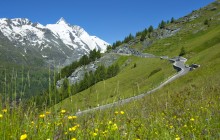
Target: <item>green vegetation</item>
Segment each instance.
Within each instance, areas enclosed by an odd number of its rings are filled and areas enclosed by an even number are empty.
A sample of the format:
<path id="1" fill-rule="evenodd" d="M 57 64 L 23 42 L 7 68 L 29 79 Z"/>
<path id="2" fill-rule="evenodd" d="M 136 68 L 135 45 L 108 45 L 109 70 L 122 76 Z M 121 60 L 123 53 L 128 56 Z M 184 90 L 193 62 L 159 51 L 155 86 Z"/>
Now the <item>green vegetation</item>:
<path id="1" fill-rule="evenodd" d="M 171 63 L 165 60 L 161 60 L 158 58 L 142 58 L 131 56 L 122 56 L 117 62 L 121 70 L 118 75 L 114 77 L 107 80 L 102 81 L 92 86 L 87 89 L 68 98 L 57 104 L 55 108 L 58 110 L 64 108 L 69 111 L 74 112 L 79 109 L 83 110 L 92 107 L 96 107 L 97 105 L 101 105 L 122 99 L 134 96 L 140 94 L 153 88 L 154 87 L 158 86 L 161 82 L 165 81 L 168 77 L 176 73 L 176 72 L 173 68 Z M 136 63 L 136 67 L 134 69 L 134 63 Z"/>
<path id="2" fill-rule="evenodd" d="M 165 28 L 166 23 L 167 24 L 163 19 L 160 24 L 159 23 L 158 28 L 162 29 Z"/>
<path id="3" fill-rule="evenodd" d="M 0 67 L 0 93 L 2 97 L 3 98 L 4 98 L 8 97 L 10 100 L 15 99 L 21 99 L 26 100 L 32 97 L 33 96 L 41 94 L 46 90 L 48 89 L 49 84 L 49 75 L 48 68 L 32 67 L 13 65 L 7 66 L 3 65 L 5 66 Z"/>
<path id="4" fill-rule="evenodd" d="M 110 44 L 107 48 L 107 52 L 108 51 L 112 49 L 116 49 L 115 48 L 120 46 L 121 45 L 125 43 L 127 43 L 132 40 L 136 38 L 134 37 L 138 38 L 136 37 L 141 36 L 140 39 L 140 41 L 144 41 L 145 38 L 148 34 L 148 37 L 150 37 L 150 33 L 154 31 L 154 29 L 152 25 L 150 25 L 147 30 L 146 28 L 142 31 L 137 32 L 135 37 L 131 34 L 128 35 L 130 36 L 124 37 L 126 38 L 122 41 L 117 41 L 114 43 L 113 43 L 112 47 Z"/>
<path id="5" fill-rule="evenodd" d="M 207 18 L 204 22 L 204 25 L 209 25 L 209 22 Z"/>
<path id="6" fill-rule="evenodd" d="M 74 85 L 69 84 L 69 81 L 66 77 L 64 80 L 60 90 L 58 90 L 58 92 L 60 96 L 56 95 L 58 102 L 59 102 L 66 98 L 70 97 L 70 96 L 78 93 L 86 89 L 87 89 L 92 86 L 101 81 L 106 80 L 115 76 L 119 73 L 119 68 L 118 64 L 113 64 L 115 65 L 110 66 L 107 68 L 106 68 L 102 65 L 98 67 L 96 71 L 94 72 L 85 73 L 84 78 L 80 81 L 78 83 L 72 84 Z"/>
<path id="7" fill-rule="evenodd" d="M 180 52 L 179 55 L 180 56 L 182 56 L 186 54 L 185 48 L 183 47 L 182 47 Z"/>
<path id="8" fill-rule="evenodd" d="M 175 21 L 174 17 L 172 17 L 170 23 L 174 23 Z"/>
<path id="9" fill-rule="evenodd" d="M 90 50 L 89 56 L 85 55 L 81 57 L 79 61 L 76 62 L 75 60 L 71 65 L 65 66 L 65 67 L 61 69 L 61 73 L 59 78 L 56 79 L 58 80 L 65 77 L 69 77 L 76 69 L 77 68 L 81 66 L 86 65 L 93 61 L 94 61 L 102 56 L 101 55 L 101 54 L 99 50 L 97 52 L 96 49 L 95 49 L 91 51 Z"/>
<path id="10" fill-rule="evenodd" d="M 90 139 L 94 140 L 99 139 L 162 139 L 174 139 L 178 140 L 185 139 L 220 139 L 220 115 L 219 111 L 220 105 L 220 76 L 219 72 L 220 66 L 220 28 L 218 19 L 220 10 L 220 5 L 216 3 L 212 4 L 218 9 L 214 11 L 203 9 L 199 11 L 202 16 L 194 20 L 179 24 L 177 19 L 175 25 L 182 28 L 176 35 L 155 41 L 150 47 L 144 51 L 159 55 L 176 56 L 181 53 L 181 48 L 185 49 L 184 57 L 188 58 L 187 64 L 197 63 L 202 66 L 168 84 L 159 90 L 138 100 L 120 106 L 116 106 L 107 110 L 97 111 L 86 114 L 82 116 L 73 116 L 79 108 L 82 110 L 100 105 L 109 103 L 143 93 L 157 86 L 169 77 L 176 73 L 171 64 L 166 60 L 161 60 L 158 58 L 142 58 L 131 56 L 121 56 L 117 62 L 120 69 L 119 74 L 107 80 L 101 78 L 111 75 L 111 70 L 107 70 L 107 74 L 103 72 L 104 68 L 100 68 L 100 74 L 104 76 L 99 78 L 103 80 L 85 90 L 66 99 L 52 107 L 48 107 L 42 103 L 43 111 L 36 106 L 35 100 L 28 105 L 24 105 L 22 101 L 17 102 L 15 97 L 12 102 L 5 98 L 0 102 L 0 135 L 2 139 L 55 139 Z M 17 86 L 14 84 L 8 87 L 2 80 L 3 89 L 8 89 L 8 94 L 13 94 Z M 210 17 L 214 17 L 209 23 L 209 28 L 204 24 L 204 20 Z M 68 89 L 68 81 L 64 81 L 64 89 Z M 10 81 L 15 81 L 16 77 Z M 58 96 L 54 93 L 54 97 Z"/>
<path id="11" fill-rule="evenodd" d="M 123 43 L 127 43 L 131 40 L 135 38 L 134 37 L 132 34 L 128 34 L 130 35 L 126 37 L 125 38 L 123 42 Z"/>

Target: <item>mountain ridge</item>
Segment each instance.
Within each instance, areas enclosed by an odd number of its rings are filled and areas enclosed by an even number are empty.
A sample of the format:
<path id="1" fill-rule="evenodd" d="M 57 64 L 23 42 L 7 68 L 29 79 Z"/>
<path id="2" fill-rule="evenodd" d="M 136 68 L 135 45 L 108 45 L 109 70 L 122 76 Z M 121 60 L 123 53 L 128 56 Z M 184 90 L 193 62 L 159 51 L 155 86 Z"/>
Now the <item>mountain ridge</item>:
<path id="1" fill-rule="evenodd" d="M 88 54 L 90 50 L 96 49 L 101 51 L 103 54 L 106 50 L 108 43 L 101 39 L 95 36 L 90 36 L 82 27 L 75 25 L 71 25 L 66 22 L 64 18 L 60 18 L 55 24 L 51 24 L 43 25 L 39 23 L 32 23 L 29 19 L 25 18 L 16 18 L 12 19 L 2 18 L 0 21 L 0 30 L 2 38 L 7 39 L 12 42 L 13 46 L 18 48 L 22 48 L 19 53 L 24 57 L 25 57 L 29 50 L 33 52 L 41 59 L 42 59 L 48 63 L 55 61 L 56 63 L 60 63 L 62 65 L 66 65 L 70 63 L 79 59 L 83 54 Z"/>

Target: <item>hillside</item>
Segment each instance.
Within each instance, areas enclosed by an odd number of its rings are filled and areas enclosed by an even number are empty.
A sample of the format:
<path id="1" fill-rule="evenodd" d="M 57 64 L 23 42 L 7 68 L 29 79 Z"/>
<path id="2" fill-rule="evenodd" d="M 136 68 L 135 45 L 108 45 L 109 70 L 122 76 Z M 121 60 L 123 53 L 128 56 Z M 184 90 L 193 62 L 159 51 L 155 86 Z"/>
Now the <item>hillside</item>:
<path id="1" fill-rule="evenodd" d="M 41 94 L 46 102 L 41 104 L 43 109 L 37 107 L 35 100 L 31 101 L 27 106 L 20 102 L 14 104 L 5 99 L 2 103 L 0 117 L 0 135 L 4 139 L 69 139 L 73 140 L 80 139 L 118 139 L 122 140 L 133 139 L 141 140 L 148 139 L 173 139 L 177 140 L 190 139 L 220 139 L 220 114 L 219 110 L 220 106 L 220 31 L 220 1 L 218 0 L 203 8 L 194 11 L 188 15 L 164 26 L 147 33 L 145 37 L 141 39 L 141 35 L 137 35 L 115 47 L 108 50 L 107 54 L 101 56 L 115 55 L 117 59 L 112 63 L 117 64 L 120 68 L 120 72 L 114 77 L 104 79 L 89 88 L 73 95 L 74 86 L 67 85 L 65 90 L 69 93 L 69 97 L 51 107 L 50 102 L 56 103 L 57 98 L 64 95 L 62 89 L 53 89 L 49 88 L 49 92 L 45 95 Z M 162 83 L 177 73 L 169 59 L 180 55 L 187 59 L 186 64 L 190 65 L 199 63 L 200 67 L 193 69 L 186 74 L 178 78 L 152 93 L 144 96 L 140 99 L 134 100 L 125 104 L 106 109 L 93 111 L 81 115 L 75 113 L 85 110 L 111 103 L 139 95 L 147 92 L 157 87 Z M 11 88 L 6 86 L 4 89 L 8 89 L 16 95 L 13 91 L 16 87 L 16 80 Z M 51 83 L 55 85 L 55 81 L 51 81 Z"/>
<path id="2" fill-rule="evenodd" d="M 176 34 L 168 37 L 163 37 L 159 39 L 155 37 L 156 38 L 151 38 L 154 43 L 146 48 L 145 43 L 140 41 L 135 45 L 140 45 L 142 43 L 144 51 L 148 53 L 155 54 L 158 56 L 167 56 L 171 58 L 180 54 L 181 48 L 185 48 L 186 54 L 183 56 L 188 59 L 187 64 L 191 65 L 192 63 L 202 64 L 198 60 L 199 54 L 219 43 L 219 14 L 216 14 L 220 11 L 216 6 L 220 5 L 215 3 L 204 8 L 197 10 L 185 17 L 177 20 L 173 23 L 167 25 L 165 28 L 169 28 L 174 27 L 180 29 Z M 111 79 L 102 82 L 97 84 L 98 87 L 97 90 L 95 87 L 95 92 L 99 94 L 94 96 L 104 96 L 112 94 L 112 98 L 116 93 L 111 90 L 106 90 L 102 88 L 98 85 L 104 85 L 108 86 L 112 89 L 117 89 L 116 83 L 128 83 L 126 84 L 119 85 L 121 89 L 133 86 L 128 86 L 130 81 L 129 78 L 134 79 L 133 76 L 137 78 L 139 77 L 135 74 L 139 74 L 138 70 L 140 66 L 141 75 L 143 79 L 148 80 L 144 75 L 148 75 L 154 70 L 158 68 L 162 70 L 167 70 L 160 76 L 158 72 L 153 76 L 160 77 L 161 81 L 154 81 L 158 84 L 170 76 L 175 73 L 172 69 L 172 65 L 168 62 L 163 65 L 163 61 L 158 58 L 136 58 L 132 56 L 121 56 L 118 63 L 120 63 L 122 69 L 119 75 Z M 93 86 L 91 88 L 81 93 L 81 95 L 94 95 Z M 126 45 L 135 48 L 135 46 L 132 42 L 140 37 L 138 37 L 126 44 L 122 44 L 121 46 Z M 149 85 L 147 82 L 143 82 L 142 86 L 146 89 L 139 92 L 147 91 Z M 157 34 L 162 31 L 167 29 L 157 29 L 150 34 Z M 208 52 L 211 54 L 207 54 L 206 58 L 212 56 L 214 57 L 218 55 L 217 51 L 215 51 L 217 54 L 212 55 L 212 52 Z M 123 98 L 127 98 L 125 90 L 121 90 L 125 93 L 122 94 Z M 100 99 L 103 103 L 108 102 L 109 98 L 108 99 L 104 98 L 106 100 Z M 82 101 L 82 99 L 78 98 L 78 95 L 71 97 Z M 208 25 L 203 24 L 207 18 L 209 21 Z M 133 96 L 132 95 L 133 90 L 129 89 L 130 93 L 129 96 Z M 185 20 L 192 16 L 197 18 L 190 18 L 194 20 Z M 131 68 L 136 63 L 138 68 Z M 108 84 L 108 82 L 116 84 L 112 88 L 112 84 Z M 153 64 L 144 63 L 146 60 Z M 134 80 L 133 83 L 141 83 Z M 128 70 L 130 74 L 125 75 Z M 109 82 L 113 79 L 115 79 L 114 82 Z M 167 71 L 170 66 L 170 72 Z M 98 105 L 101 102 L 96 101 Z M 153 88 L 154 84 L 153 85 L 149 88 Z M 213 12 L 213 6 L 215 10 Z M 200 16 L 194 16 L 198 14 Z M 124 63 L 128 61 L 130 63 Z M 145 67 L 148 70 L 144 70 Z M 150 82 L 155 80 L 149 80 Z M 89 106 L 95 106 L 94 105 Z"/>
<path id="3" fill-rule="evenodd" d="M 116 117 L 114 112 L 118 110 L 123 110 L 126 114 L 126 118 L 122 123 L 121 127 L 128 125 L 126 120 L 135 121 L 130 125 L 131 129 L 141 131 L 138 135 L 141 139 L 148 138 L 156 138 L 160 139 L 165 137 L 168 139 L 182 138 L 190 139 L 197 138 L 201 139 L 207 137 L 217 139 L 219 138 L 219 115 L 218 111 L 219 105 L 219 82 L 220 74 L 218 70 L 220 65 L 220 44 L 219 40 L 220 30 L 219 22 L 220 16 L 220 6 L 218 1 L 203 8 L 197 10 L 185 17 L 178 19 L 175 23 L 166 25 L 166 28 L 177 26 L 181 29 L 175 35 L 158 39 L 154 39 L 153 43 L 147 47 L 142 44 L 145 52 L 161 56 L 167 56 L 171 57 L 178 56 L 182 47 L 187 52 L 183 55 L 188 59 L 187 63 L 190 65 L 194 63 L 201 65 L 201 67 L 180 78 L 169 84 L 160 90 L 149 96 L 144 97 L 143 99 L 126 104 L 121 107 L 119 106 L 109 110 L 100 112 L 95 112 L 84 116 L 88 119 L 92 117 L 104 122 Z M 126 98 L 139 94 L 152 88 L 171 75 L 175 73 L 169 63 L 158 58 L 148 58 L 122 57 L 125 61 L 131 59 L 130 64 L 124 67 L 123 63 L 119 60 L 122 69 L 119 75 L 106 81 L 101 82 L 90 88 L 62 102 L 55 107 L 57 109 L 65 108 L 71 112 L 81 109 L 81 110 L 99 106 Z M 154 74 L 152 78 L 144 78 L 158 67 L 162 68 L 162 71 Z M 193 15 L 200 15 L 192 20 L 183 20 Z M 131 40 L 129 45 L 135 49 L 135 44 Z M 132 69 L 133 63 L 137 63 L 137 67 Z M 151 124 L 137 127 L 138 124 Z M 99 126 L 99 121 L 93 122 Z M 161 32 L 156 30 L 154 33 Z M 136 45 L 140 46 L 141 42 Z M 139 68 L 142 73 L 139 73 Z M 183 127 L 185 129 L 179 129 Z M 188 128 L 188 131 L 184 130 Z M 143 131 L 146 133 L 141 133 Z"/>
<path id="4" fill-rule="evenodd" d="M 62 17 L 56 24 L 51 24 L 43 25 L 39 23 L 34 23 L 28 19 L 24 18 L 16 18 L 12 19 L 4 18 L 0 18 L 0 64 L 1 62 L 0 71 L 0 93 L 6 97 L 7 94 L 8 98 L 12 98 L 11 91 L 6 89 L 6 86 L 13 88 L 17 96 L 13 98 L 21 98 L 30 99 L 30 97 L 37 96 L 45 93 L 49 88 L 49 79 L 53 82 L 52 78 L 55 70 L 57 73 L 57 67 L 62 67 L 76 61 L 84 55 L 89 53 L 90 50 L 96 49 L 102 52 L 106 50 L 108 43 L 95 36 L 89 35 L 84 29 L 79 26 L 75 25 L 70 25 Z M 51 73 L 48 71 L 53 71 Z"/>

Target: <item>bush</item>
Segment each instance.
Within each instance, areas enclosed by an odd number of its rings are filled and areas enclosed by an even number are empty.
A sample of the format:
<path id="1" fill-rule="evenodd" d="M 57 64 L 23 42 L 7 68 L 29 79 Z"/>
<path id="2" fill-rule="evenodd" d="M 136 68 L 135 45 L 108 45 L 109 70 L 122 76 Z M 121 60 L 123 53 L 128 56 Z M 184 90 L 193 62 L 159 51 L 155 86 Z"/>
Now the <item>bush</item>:
<path id="1" fill-rule="evenodd" d="M 209 25 L 209 22 L 207 18 L 204 22 L 204 25 Z"/>
<path id="2" fill-rule="evenodd" d="M 186 54 L 185 48 L 183 47 L 182 46 L 179 56 L 182 56 Z"/>
<path id="3" fill-rule="evenodd" d="M 134 62 L 133 68 L 136 68 L 137 66 L 136 62 L 135 64 Z"/>

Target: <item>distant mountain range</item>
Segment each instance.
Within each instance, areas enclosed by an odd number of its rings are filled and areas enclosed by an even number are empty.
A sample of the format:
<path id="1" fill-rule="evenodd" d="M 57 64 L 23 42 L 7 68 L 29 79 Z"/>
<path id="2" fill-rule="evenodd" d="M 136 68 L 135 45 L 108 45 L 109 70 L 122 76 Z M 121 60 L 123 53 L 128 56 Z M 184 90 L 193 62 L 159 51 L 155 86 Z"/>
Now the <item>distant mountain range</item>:
<path id="1" fill-rule="evenodd" d="M 64 18 L 62 18 L 55 24 L 48 24 L 45 26 L 39 23 L 33 23 L 29 20 L 25 18 L 18 18 L 12 19 L 2 18 L 0 21 L 0 60 L 3 59 L 6 61 L 12 61 L 16 63 L 36 63 L 34 62 L 28 62 L 32 59 L 41 61 L 43 63 L 49 63 L 54 62 L 61 65 L 66 65 L 80 58 L 82 55 L 87 54 L 91 50 L 96 49 L 102 51 L 100 52 L 105 52 L 107 47 L 109 44 L 101 39 L 95 36 L 90 36 L 84 29 L 79 26 L 71 25 L 66 22 Z"/>

